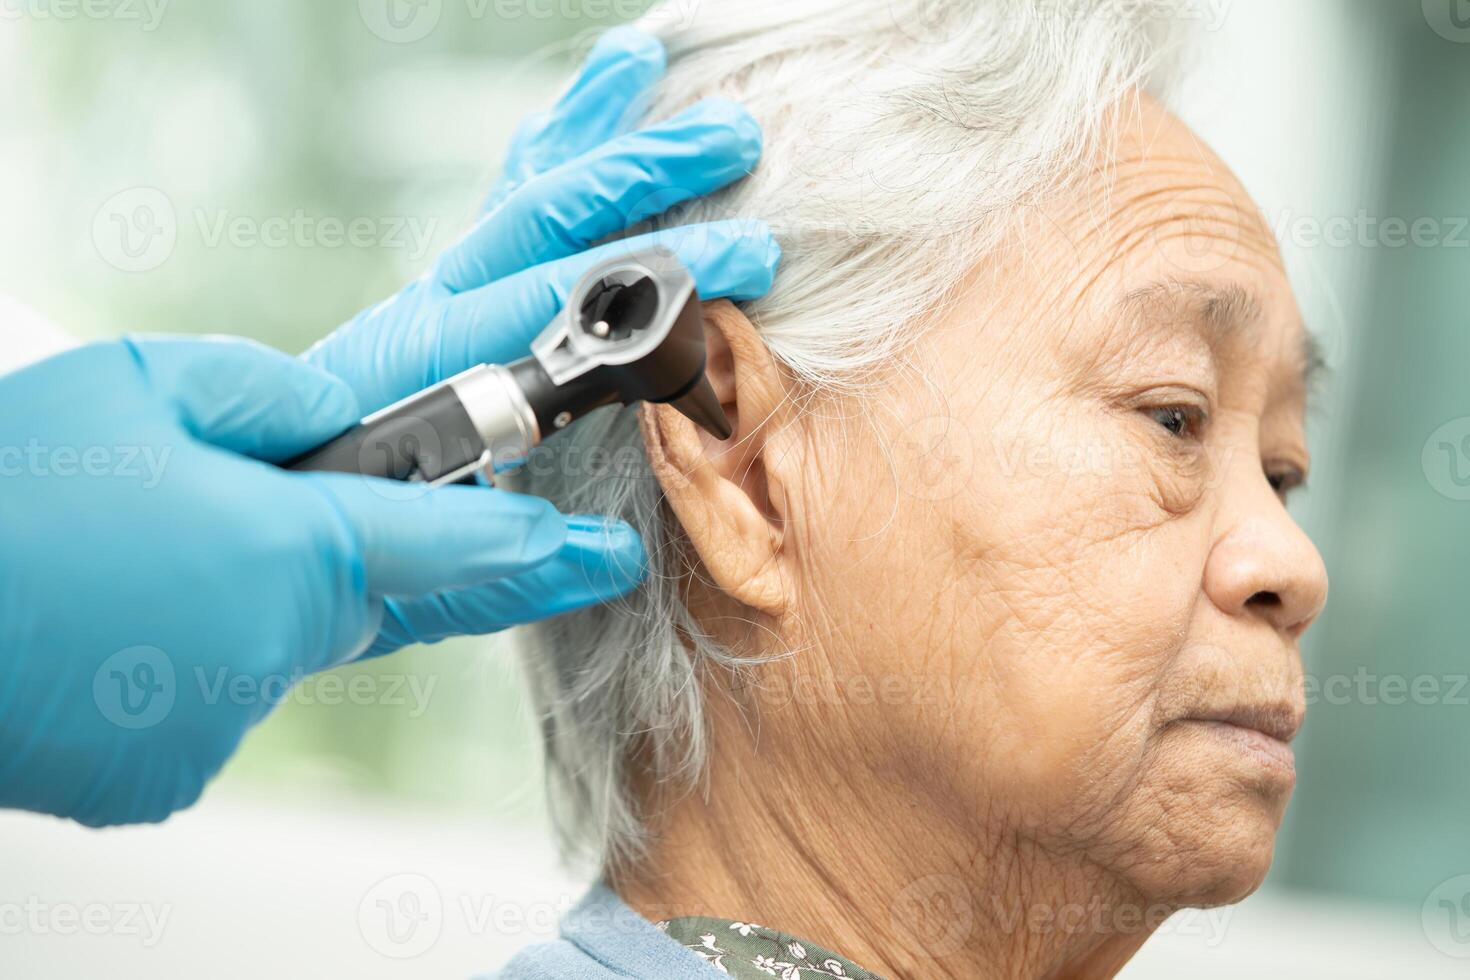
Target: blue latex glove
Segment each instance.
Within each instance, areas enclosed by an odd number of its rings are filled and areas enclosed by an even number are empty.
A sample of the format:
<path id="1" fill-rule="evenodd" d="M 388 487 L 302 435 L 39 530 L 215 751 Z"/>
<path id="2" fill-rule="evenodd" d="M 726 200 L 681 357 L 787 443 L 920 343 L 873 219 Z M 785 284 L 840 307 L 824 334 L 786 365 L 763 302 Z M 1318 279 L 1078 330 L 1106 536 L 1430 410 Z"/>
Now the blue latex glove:
<path id="1" fill-rule="evenodd" d="M 591 518 L 564 518 L 545 502 L 492 489 L 452 487 L 410 495 L 403 486 L 354 476 L 293 474 L 266 462 L 291 458 L 342 430 L 361 416 L 359 401 L 344 382 L 299 360 L 246 341 L 162 339 L 113 342 L 81 348 L 0 379 L 0 469 L 4 494 L 0 527 L 0 804 L 71 817 L 90 825 L 159 820 L 194 801 L 249 728 L 301 677 L 360 656 L 380 630 L 386 600 L 509 581 L 515 595 L 544 570 L 553 589 L 567 573 L 567 556 L 581 548 L 598 558 L 582 577 L 608 576 L 610 551 L 638 560 L 636 540 Z M 604 587 L 617 592 L 638 577 L 631 566 Z"/>
<path id="2" fill-rule="evenodd" d="M 743 108 L 724 100 L 709 100 L 650 127 L 632 132 L 649 87 L 662 76 L 666 60 L 659 41 L 632 28 L 618 28 L 602 36 L 578 77 L 552 110 L 529 118 L 516 133 L 503 173 L 475 227 L 420 279 L 386 302 L 358 316 L 304 355 L 309 362 L 346 380 L 370 413 L 483 362 L 505 363 L 527 355 L 530 342 L 560 310 L 582 272 L 615 251 L 661 244 L 673 249 L 692 272 L 703 298 L 753 299 L 768 292 L 780 257 L 779 247 L 763 222 L 728 221 L 678 228 L 597 247 L 593 244 L 685 201 L 710 193 L 746 175 L 761 155 L 761 128 Z M 607 599 L 605 572 L 588 578 L 583 570 L 598 567 L 598 542 L 582 542 L 561 558 L 558 589 L 542 590 L 547 571 L 512 597 L 506 588 L 465 590 L 408 601 L 390 600 L 384 630 L 371 649 L 374 656 L 413 643 L 487 633 L 512 624 L 532 621 Z M 616 566 L 627 567 L 623 532 L 603 550 Z"/>
<path id="3" fill-rule="evenodd" d="M 768 292 L 781 252 L 763 221 L 731 220 L 677 228 L 595 247 L 595 243 L 682 203 L 726 186 L 749 173 L 761 154 L 760 126 L 740 105 L 723 100 L 706 100 L 665 121 L 634 132 L 624 132 L 651 84 L 661 76 L 665 58 L 657 40 L 628 27 L 604 35 L 577 80 L 550 114 L 532 117 L 514 137 L 504 175 L 487 202 L 487 211 L 462 241 L 439 258 L 429 273 L 387 301 L 359 315 L 304 355 L 310 362 L 347 380 L 369 412 L 377 410 L 482 362 L 504 363 L 527 354 L 529 343 L 561 309 L 571 288 L 586 269 L 615 253 L 661 244 L 672 249 L 692 272 L 702 298 L 754 299 Z"/>

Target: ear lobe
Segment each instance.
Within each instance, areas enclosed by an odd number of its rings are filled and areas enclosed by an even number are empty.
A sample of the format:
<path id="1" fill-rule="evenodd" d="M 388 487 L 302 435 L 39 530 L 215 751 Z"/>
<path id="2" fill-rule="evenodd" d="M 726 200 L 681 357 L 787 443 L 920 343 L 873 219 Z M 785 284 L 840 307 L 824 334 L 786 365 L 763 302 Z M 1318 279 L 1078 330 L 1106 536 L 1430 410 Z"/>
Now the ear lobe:
<path id="1" fill-rule="evenodd" d="M 773 433 L 783 424 L 786 401 L 780 370 L 748 318 L 732 304 L 723 300 L 705 305 L 708 377 L 735 430 L 730 440 L 718 441 L 668 405 L 644 405 L 641 415 L 642 431 L 654 474 L 706 570 L 720 589 L 743 604 L 772 616 L 780 616 L 788 606 L 787 579 L 781 559 L 785 498 L 769 464 Z"/>

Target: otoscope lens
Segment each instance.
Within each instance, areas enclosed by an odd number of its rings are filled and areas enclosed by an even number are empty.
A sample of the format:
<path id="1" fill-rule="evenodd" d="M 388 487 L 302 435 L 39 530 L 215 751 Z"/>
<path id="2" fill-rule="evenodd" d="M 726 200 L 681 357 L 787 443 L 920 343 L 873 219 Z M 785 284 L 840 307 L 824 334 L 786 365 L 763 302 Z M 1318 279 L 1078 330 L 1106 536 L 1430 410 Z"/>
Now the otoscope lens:
<path id="1" fill-rule="evenodd" d="M 659 309 L 659 297 L 657 284 L 650 276 L 632 273 L 616 273 L 603 279 L 588 292 L 580 311 L 580 325 L 583 331 L 601 340 L 621 341 L 650 326 Z"/>

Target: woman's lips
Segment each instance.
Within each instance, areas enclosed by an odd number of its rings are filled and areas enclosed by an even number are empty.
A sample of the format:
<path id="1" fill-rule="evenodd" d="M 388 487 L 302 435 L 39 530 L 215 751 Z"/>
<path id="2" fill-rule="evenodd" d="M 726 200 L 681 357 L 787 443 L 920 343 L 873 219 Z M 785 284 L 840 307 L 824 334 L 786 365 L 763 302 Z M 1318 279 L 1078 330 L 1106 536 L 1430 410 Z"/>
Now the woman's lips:
<path id="1" fill-rule="evenodd" d="M 1225 709 L 1200 712 L 1182 720 L 1196 725 L 1213 736 L 1228 742 L 1268 767 L 1295 778 L 1295 756 L 1290 744 L 1301 726 L 1303 714 L 1302 708 L 1284 702 L 1275 704 L 1242 705 Z"/>
<path id="2" fill-rule="evenodd" d="M 1267 703 L 1232 706 L 1227 708 L 1197 711 L 1188 716 L 1188 720 L 1226 723 L 1241 728 L 1256 731 L 1282 743 L 1290 743 L 1300 729 L 1303 718 L 1303 709 L 1288 702 Z"/>
<path id="3" fill-rule="evenodd" d="M 1208 719 L 1186 719 L 1212 735 L 1229 742 L 1267 767 L 1281 772 L 1295 778 L 1295 759 L 1293 750 L 1286 741 L 1254 728 L 1247 728 L 1231 722 Z"/>

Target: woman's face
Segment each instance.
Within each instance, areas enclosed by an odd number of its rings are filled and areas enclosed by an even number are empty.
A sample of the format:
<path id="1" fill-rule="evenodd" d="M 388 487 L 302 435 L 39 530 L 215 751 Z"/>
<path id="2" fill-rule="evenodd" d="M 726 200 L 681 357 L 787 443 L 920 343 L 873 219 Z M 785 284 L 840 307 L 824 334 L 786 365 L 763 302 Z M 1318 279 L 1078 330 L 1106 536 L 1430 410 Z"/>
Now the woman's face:
<path id="1" fill-rule="evenodd" d="M 1304 715 L 1300 636 L 1324 605 L 1328 585 L 1321 557 L 1284 508 L 1283 497 L 1308 471 L 1303 409 L 1310 348 L 1273 239 L 1235 177 L 1180 121 L 1149 102 L 1119 118 L 1121 136 L 1105 168 L 1025 214 L 1007 246 L 974 272 L 956 301 L 882 390 L 861 400 L 862 424 L 840 406 L 802 418 L 801 472 L 781 489 L 797 603 L 785 621 L 801 654 L 766 676 L 796 692 L 837 692 L 837 696 L 796 697 L 761 723 L 835 741 L 932 822 L 960 828 L 979 844 L 1001 834 L 1094 869 L 1149 899 L 1201 905 L 1238 899 L 1261 882 L 1295 777 L 1289 742 Z"/>

